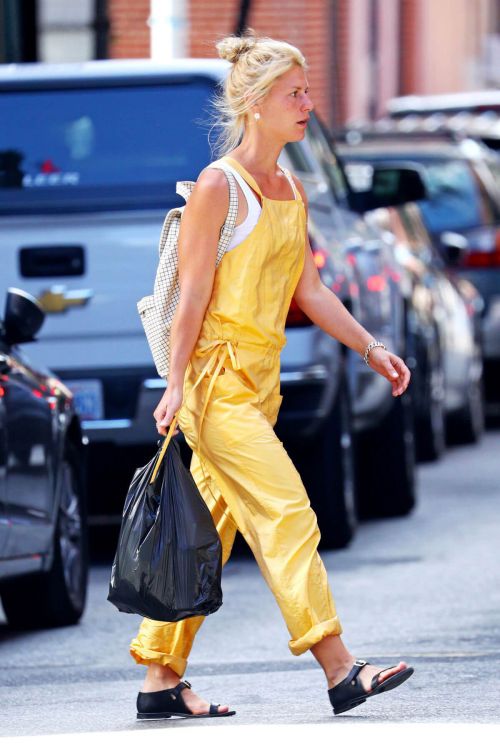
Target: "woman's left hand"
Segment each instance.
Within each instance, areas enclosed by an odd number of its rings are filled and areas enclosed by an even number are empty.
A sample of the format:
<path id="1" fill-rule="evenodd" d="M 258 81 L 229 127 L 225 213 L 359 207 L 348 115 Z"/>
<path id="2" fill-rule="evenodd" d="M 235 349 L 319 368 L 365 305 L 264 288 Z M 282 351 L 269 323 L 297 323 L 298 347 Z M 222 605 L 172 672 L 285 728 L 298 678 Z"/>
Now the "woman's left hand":
<path id="1" fill-rule="evenodd" d="M 396 397 L 402 395 L 407 388 L 410 380 L 410 372 L 403 360 L 399 357 L 381 347 L 376 347 L 370 351 L 368 361 L 371 368 L 388 379 L 391 383 L 392 387 L 392 395 Z"/>

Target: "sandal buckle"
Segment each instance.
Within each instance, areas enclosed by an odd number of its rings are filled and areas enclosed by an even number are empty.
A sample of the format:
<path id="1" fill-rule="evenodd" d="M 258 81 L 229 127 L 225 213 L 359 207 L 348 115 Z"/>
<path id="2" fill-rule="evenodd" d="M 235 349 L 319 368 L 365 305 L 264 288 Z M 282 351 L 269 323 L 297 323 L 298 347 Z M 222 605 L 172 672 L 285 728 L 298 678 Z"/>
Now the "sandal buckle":
<path id="1" fill-rule="evenodd" d="M 360 667 L 364 666 L 369 663 L 366 660 L 356 659 L 354 663 L 355 666 L 360 666 Z"/>
<path id="2" fill-rule="evenodd" d="M 183 680 L 183 683 L 187 688 L 191 689 L 191 682 L 190 684 L 187 680 Z"/>

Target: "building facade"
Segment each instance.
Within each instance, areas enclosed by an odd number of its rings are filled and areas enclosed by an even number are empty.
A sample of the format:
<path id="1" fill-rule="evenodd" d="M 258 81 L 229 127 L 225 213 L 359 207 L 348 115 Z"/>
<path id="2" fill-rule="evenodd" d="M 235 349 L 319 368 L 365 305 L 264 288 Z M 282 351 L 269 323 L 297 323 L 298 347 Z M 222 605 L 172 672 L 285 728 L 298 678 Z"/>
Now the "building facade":
<path id="1" fill-rule="evenodd" d="M 386 100 L 397 95 L 439 93 L 500 87 L 500 9 L 498 0 L 331 0 L 80 0 L 69 3 L 65 0 L 26 0 L 21 5 L 14 0 L 0 0 L 0 58 L 6 61 L 24 60 L 61 61 L 100 58 L 153 58 L 158 60 L 184 56 L 214 57 L 216 40 L 237 30 L 243 20 L 259 34 L 284 39 L 301 48 L 308 62 L 311 92 L 317 111 L 330 126 L 376 118 L 385 113 Z"/>

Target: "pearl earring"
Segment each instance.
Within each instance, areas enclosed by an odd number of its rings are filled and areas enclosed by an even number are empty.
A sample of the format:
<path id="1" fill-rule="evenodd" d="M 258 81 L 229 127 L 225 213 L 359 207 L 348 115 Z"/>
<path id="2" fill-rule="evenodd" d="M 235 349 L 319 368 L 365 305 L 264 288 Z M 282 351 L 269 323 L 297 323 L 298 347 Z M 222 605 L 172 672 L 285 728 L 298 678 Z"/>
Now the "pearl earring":
<path id="1" fill-rule="evenodd" d="M 254 115 L 255 120 L 259 120 L 261 116 L 259 112 L 255 112 Z"/>

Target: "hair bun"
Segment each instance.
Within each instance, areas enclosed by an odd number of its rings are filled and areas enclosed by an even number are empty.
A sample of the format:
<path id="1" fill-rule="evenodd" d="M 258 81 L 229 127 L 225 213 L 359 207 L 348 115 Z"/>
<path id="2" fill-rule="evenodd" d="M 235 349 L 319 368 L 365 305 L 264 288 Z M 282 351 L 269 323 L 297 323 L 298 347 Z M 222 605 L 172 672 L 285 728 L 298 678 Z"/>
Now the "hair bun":
<path id="1" fill-rule="evenodd" d="M 246 36 L 228 36 L 219 41 L 216 45 L 220 58 L 225 59 L 234 64 L 236 63 L 241 56 L 252 49 L 255 45 L 257 41 L 255 37 L 250 35 Z M 251 32 L 254 30 L 248 29 L 246 33 Z"/>

